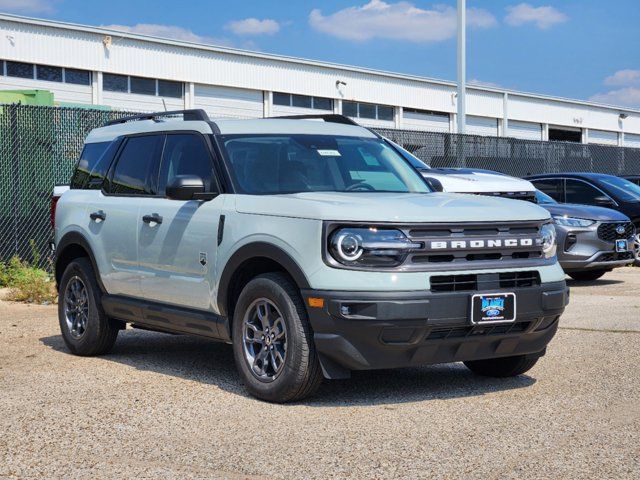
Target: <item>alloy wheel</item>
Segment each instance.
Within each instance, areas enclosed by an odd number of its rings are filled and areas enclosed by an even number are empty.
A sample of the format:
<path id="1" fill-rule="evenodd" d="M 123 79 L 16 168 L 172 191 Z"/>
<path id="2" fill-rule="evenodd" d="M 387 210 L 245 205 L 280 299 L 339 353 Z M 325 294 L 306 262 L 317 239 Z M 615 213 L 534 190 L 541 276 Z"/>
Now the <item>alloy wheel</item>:
<path id="1" fill-rule="evenodd" d="M 64 313 L 66 322 L 70 333 L 73 338 L 78 339 L 82 337 L 86 331 L 89 313 L 89 302 L 87 289 L 81 278 L 77 276 L 73 276 L 67 284 L 64 296 Z"/>
<path id="2" fill-rule="evenodd" d="M 265 298 L 259 298 L 250 305 L 245 314 L 243 321 L 243 347 L 245 359 L 252 373 L 260 380 L 264 382 L 270 382 L 276 379 L 283 369 L 287 353 L 287 334 L 285 322 L 281 313 L 274 303 Z"/>

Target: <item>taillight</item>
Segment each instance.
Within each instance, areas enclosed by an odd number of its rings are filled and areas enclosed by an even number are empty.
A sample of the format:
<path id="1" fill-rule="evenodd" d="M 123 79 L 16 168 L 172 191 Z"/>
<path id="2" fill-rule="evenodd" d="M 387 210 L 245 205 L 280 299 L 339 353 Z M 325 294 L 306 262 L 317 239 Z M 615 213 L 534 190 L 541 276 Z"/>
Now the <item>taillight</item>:
<path id="1" fill-rule="evenodd" d="M 50 208 L 50 223 L 53 229 L 54 227 L 55 229 L 55 217 L 57 204 L 61 196 L 59 195 L 52 195 L 51 199 Z"/>

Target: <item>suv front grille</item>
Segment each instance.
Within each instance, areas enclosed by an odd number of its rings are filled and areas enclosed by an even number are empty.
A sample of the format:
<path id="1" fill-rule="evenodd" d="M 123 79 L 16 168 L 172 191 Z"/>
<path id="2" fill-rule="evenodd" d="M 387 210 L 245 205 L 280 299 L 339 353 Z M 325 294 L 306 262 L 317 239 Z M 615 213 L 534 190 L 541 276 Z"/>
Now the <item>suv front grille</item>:
<path id="1" fill-rule="evenodd" d="M 440 264 L 448 264 L 452 266 L 473 262 L 478 264 L 487 263 L 495 264 L 499 262 L 527 259 L 544 259 L 539 241 L 540 222 L 524 222 L 520 223 L 492 224 L 463 224 L 451 226 L 429 225 L 422 225 L 409 228 L 405 232 L 411 241 L 422 244 L 422 248 L 408 255 L 407 264 L 422 265 L 435 263 Z"/>
<path id="2" fill-rule="evenodd" d="M 616 223 L 602 223 L 598 228 L 597 232 L 600 239 L 606 241 L 614 241 L 617 239 L 627 239 L 631 237 L 635 232 L 635 228 L 632 222 L 618 222 Z M 618 227 L 624 227 L 624 233 L 619 233 L 616 231 Z"/>
<path id="3" fill-rule="evenodd" d="M 474 192 L 473 194 L 485 196 L 490 196 L 511 199 L 527 201 L 531 202 L 536 203 L 535 192 L 524 191 L 525 192 Z"/>
<path id="4" fill-rule="evenodd" d="M 495 325 L 454 327 L 442 328 L 435 328 L 430 331 L 424 340 L 429 340 L 456 339 L 475 336 L 500 335 L 525 332 L 532 322 L 516 322 L 509 324 Z"/>
<path id="5" fill-rule="evenodd" d="M 469 291 L 475 291 L 497 289 L 503 289 L 524 288 L 541 285 L 540 278 L 538 271 L 518 271 L 516 272 L 504 272 L 497 274 L 471 274 L 451 275 L 433 276 L 430 280 L 430 291 L 435 293 Z"/>

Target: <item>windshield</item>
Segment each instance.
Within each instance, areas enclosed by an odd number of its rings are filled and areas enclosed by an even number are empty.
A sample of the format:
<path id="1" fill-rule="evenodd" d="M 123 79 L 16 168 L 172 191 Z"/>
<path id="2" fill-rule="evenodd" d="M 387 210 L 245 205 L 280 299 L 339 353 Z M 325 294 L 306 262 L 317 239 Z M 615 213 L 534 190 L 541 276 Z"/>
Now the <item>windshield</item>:
<path id="1" fill-rule="evenodd" d="M 541 204 L 557 204 L 558 202 L 548 195 L 543 192 L 539 190 L 536 190 L 535 193 L 536 203 Z"/>
<path id="2" fill-rule="evenodd" d="M 613 196 L 622 201 L 629 202 L 635 202 L 640 201 L 640 186 L 637 185 L 625 179 L 613 176 L 609 176 L 605 177 L 602 177 L 598 179 L 601 184 L 610 191 Z"/>
<path id="3" fill-rule="evenodd" d="M 229 135 L 221 137 L 225 156 L 235 184 L 242 193 L 253 194 L 274 194 L 318 191 L 427 193 L 431 191 L 422 178 L 400 155 L 382 140 L 376 138 L 342 137 L 319 135 Z"/>

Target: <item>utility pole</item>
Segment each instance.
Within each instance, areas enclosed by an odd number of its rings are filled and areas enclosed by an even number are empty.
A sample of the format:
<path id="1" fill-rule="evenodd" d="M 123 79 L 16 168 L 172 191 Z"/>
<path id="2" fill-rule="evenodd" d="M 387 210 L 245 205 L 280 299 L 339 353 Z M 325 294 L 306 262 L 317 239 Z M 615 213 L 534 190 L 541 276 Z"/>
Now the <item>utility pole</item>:
<path id="1" fill-rule="evenodd" d="M 457 0 L 457 132 L 461 134 L 466 133 L 466 120 L 465 116 L 466 112 L 466 0 Z"/>

